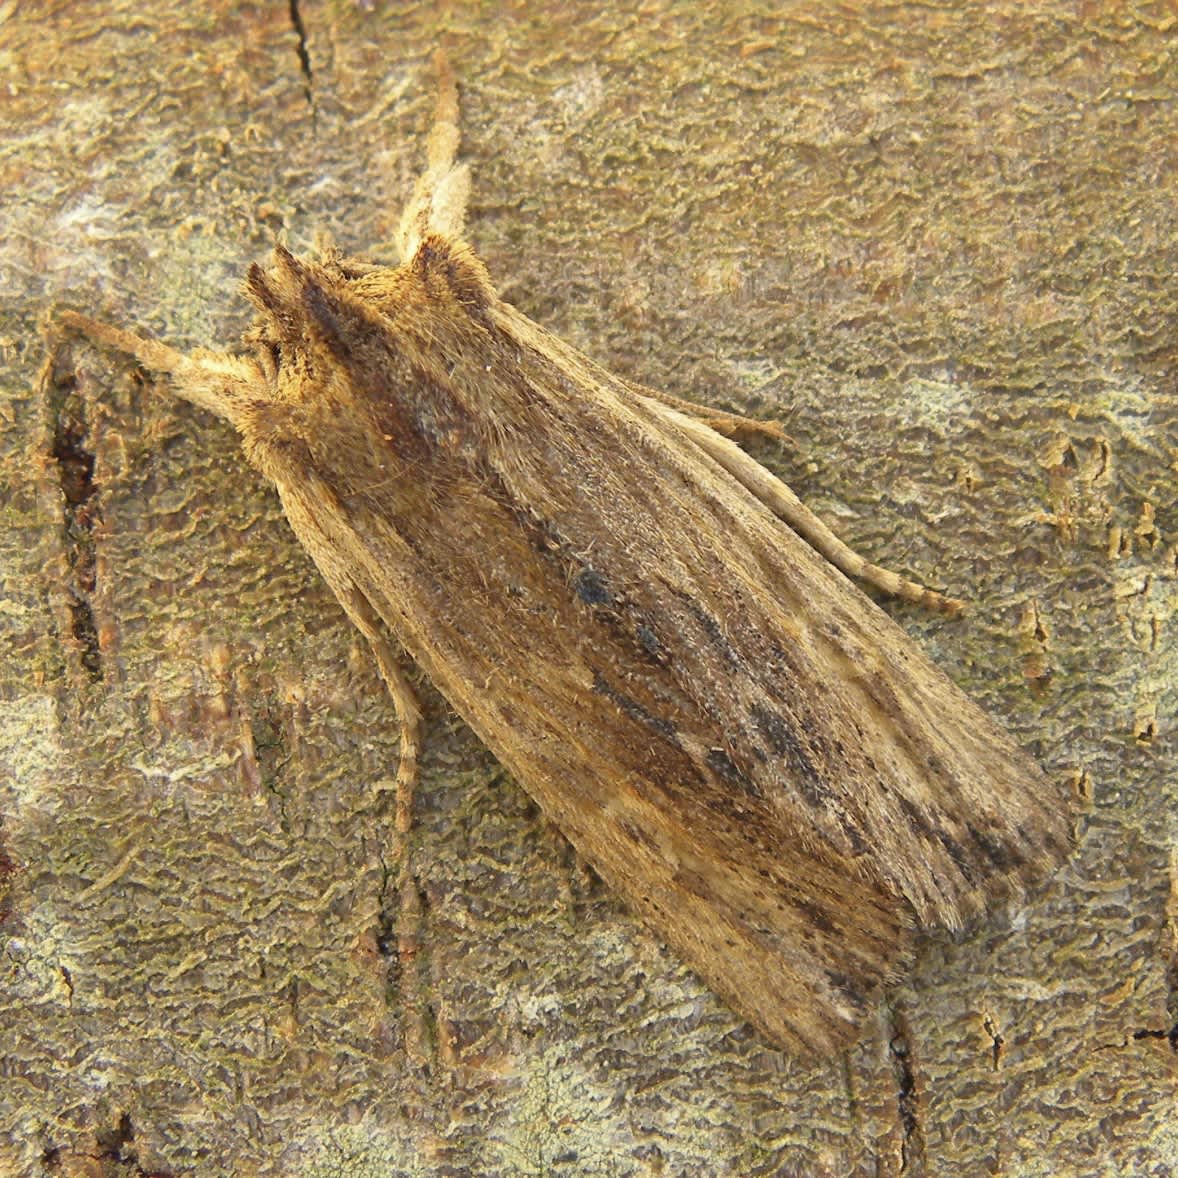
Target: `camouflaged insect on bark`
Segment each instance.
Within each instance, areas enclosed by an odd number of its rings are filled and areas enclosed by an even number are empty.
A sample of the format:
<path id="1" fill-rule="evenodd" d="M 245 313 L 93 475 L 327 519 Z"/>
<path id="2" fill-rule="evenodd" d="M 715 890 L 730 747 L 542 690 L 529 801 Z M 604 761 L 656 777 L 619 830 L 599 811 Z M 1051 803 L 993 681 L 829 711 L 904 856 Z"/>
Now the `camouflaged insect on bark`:
<path id="1" fill-rule="evenodd" d="M 777 428 L 687 404 L 614 376 L 500 300 L 483 265 L 461 235 L 469 178 L 457 165 L 457 95 L 445 63 L 428 165 L 400 226 L 401 266 L 384 268 L 328 251 L 303 261 L 279 247 L 269 268 L 252 267 L 245 284 L 258 316 L 241 355 L 199 351 L 190 356 L 73 313 L 62 322 L 170 377 L 176 393 L 232 421 L 250 461 L 276 485 L 292 527 L 374 652 L 401 724 L 400 829 L 408 829 L 420 714 L 393 644 L 411 657 L 595 869 L 718 993 L 776 1043 L 825 1053 L 853 1039 L 886 982 L 902 968 L 916 926 L 958 926 L 994 901 L 1021 894 L 1055 868 L 1070 848 L 1070 807 L 1058 788 L 843 573 L 937 607 L 955 604 L 867 563 L 843 546 L 780 482 L 728 438 Z"/>

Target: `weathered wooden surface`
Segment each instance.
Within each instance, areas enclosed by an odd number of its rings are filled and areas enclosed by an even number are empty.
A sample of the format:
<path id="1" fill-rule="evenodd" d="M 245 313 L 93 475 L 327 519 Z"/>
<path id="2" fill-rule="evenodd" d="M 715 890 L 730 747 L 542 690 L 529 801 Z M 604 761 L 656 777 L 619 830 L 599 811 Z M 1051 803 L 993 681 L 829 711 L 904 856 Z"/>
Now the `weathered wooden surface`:
<path id="1" fill-rule="evenodd" d="M 884 5 L 811 16 L 815 6 L 650 5 L 628 17 L 577 4 L 436 12 L 433 5 L 302 4 L 308 75 L 287 4 L 0 4 L 3 503 L 0 692 L 0 907 L 0 1173 L 27 1174 L 1164 1175 L 1176 1170 L 1173 956 L 1178 402 L 1174 377 L 1178 22 L 1170 5 Z M 283 232 L 300 249 L 321 226 L 358 251 L 386 237 L 419 162 L 436 44 L 447 46 L 460 79 L 475 194 L 470 235 L 511 300 L 618 371 L 689 397 L 784 416 L 799 448 L 765 456 L 864 553 L 973 598 L 974 612 L 958 623 L 895 609 L 920 643 L 1055 771 L 1095 794 L 1076 858 L 1009 926 L 997 920 L 959 943 L 931 942 L 855 1051 L 831 1062 L 796 1062 L 761 1042 L 621 910 L 434 696 L 412 850 L 422 929 L 416 957 L 395 951 L 404 916 L 390 887 L 392 713 L 366 655 L 223 426 L 158 396 L 118 360 L 66 347 L 43 384 L 37 318 L 52 304 L 76 306 L 184 344 L 230 341 L 247 320 L 236 277 Z"/>

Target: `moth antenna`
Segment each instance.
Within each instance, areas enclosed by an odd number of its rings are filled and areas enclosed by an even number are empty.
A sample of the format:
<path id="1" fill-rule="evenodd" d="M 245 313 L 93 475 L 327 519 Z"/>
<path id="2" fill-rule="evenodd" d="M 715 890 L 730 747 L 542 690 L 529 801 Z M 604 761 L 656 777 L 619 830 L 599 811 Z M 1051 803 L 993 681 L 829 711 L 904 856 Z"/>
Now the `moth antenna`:
<path id="1" fill-rule="evenodd" d="M 58 315 L 57 320 L 66 329 L 82 335 L 101 346 L 133 356 L 145 368 L 154 372 L 170 374 L 181 372 L 189 361 L 186 355 L 161 342 L 145 338 L 123 329 L 91 318 L 76 312 L 65 310 Z"/>
<path id="2" fill-rule="evenodd" d="M 187 355 L 163 343 L 143 337 L 72 311 L 62 311 L 56 320 L 66 329 L 83 335 L 97 345 L 133 356 L 147 371 L 168 375 L 176 395 L 216 414 L 237 426 L 242 422 L 245 407 L 265 397 L 264 380 L 260 369 L 247 358 L 201 349 Z"/>
<path id="3" fill-rule="evenodd" d="M 703 450 L 812 547 L 848 577 L 866 582 L 887 594 L 950 615 L 958 615 L 966 609 L 965 601 L 944 595 L 869 562 L 836 536 L 825 523 L 811 511 L 789 487 L 707 424 L 660 403 L 657 410 L 674 422 Z"/>
<path id="4" fill-rule="evenodd" d="M 438 89 L 433 126 L 428 136 L 426 148 L 427 164 L 402 215 L 396 237 L 401 262 L 406 262 L 414 256 L 423 238 L 431 232 L 454 240 L 462 235 L 470 190 L 469 167 L 455 163 L 460 140 L 458 97 L 454 75 L 444 51 L 438 50 L 433 57 L 438 77 Z"/>
<path id="5" fill-rule="evenodd" d="M 761 438 L 796 445 L 796 441 L 786 433 L 780 421 L 769 419 L 759 419 L 715 409 L 703 404 L 686 400 L 661 390 L 626 380 L 625 385 L 637 395 L 654 400 L 703 424 L 727 438 L 743 441 Z"/>

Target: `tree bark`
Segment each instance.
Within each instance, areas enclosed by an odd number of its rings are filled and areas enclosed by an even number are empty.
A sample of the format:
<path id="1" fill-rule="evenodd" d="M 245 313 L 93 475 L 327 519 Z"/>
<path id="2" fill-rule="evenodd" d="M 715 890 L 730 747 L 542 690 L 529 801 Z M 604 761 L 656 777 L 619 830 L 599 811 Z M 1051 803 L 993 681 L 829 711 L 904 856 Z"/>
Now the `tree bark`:
<path id="1" fill-rule="evenodd" d="M 995 3 L 852 6 L 651 5 L 629 15 L 579 3 L 447 10 L 431 5 L 86 3 L 3 6 L 4 205 L 0 218 L 4 657 L 0 661 L 1 1169 L 15 1174 L 1160 1175 L 1177 1168 L 1173 981 L 1178 413 L 1175 366 L 1177 65 L 1170 7 Z M 933 935 L 856 1047 L 838 1060 L 793 1060 L 757 1037 L 622 909 L 433 693 L 405 888 L 398 889 L 389 788 L 398 762 L 393 712 L 366 652 L 284 523 L 276 498 L 245 465 L 228 428 L 171 399 L 121 360 L 38 332 L 52 307 L 71 306 L 184 346 L 230 346 L 248 321 L 239 276 L 282 235 L 299 251 L 325 228 L 349 251 L 381 255 L 421 162 L 440 45 L 457 71 L 474 193 L 469 233 L 507 299 L 618 373 L 685 397 L 784 420 L 796 446 L 756 451 L 864 555 L 972 600 L 959 622 L 888 605 L 919 643 L 1058 775 L 1090 797 L 1075 856 L 1038 897 L 953 941 Z"/>

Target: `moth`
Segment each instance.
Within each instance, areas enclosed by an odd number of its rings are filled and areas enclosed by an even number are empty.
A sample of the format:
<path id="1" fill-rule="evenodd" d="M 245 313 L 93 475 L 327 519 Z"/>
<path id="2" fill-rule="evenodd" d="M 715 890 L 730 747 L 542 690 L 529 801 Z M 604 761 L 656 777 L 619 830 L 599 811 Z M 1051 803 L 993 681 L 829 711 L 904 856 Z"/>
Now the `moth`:
<path id="1" fill-rule="evenodd" d="M 197 350 L 189 355 L 71 311 L 63 324 L 169 378 L 175 393 L 231 422 L 251 463 L 275 485 L 292 528 L 372 651 L 399 718 L 399 811 L 406 822 L 420 741 L 421 714 L 399 652 L 407 654 L 603 879 L 736 1010 L 774 1042 L 797 1052 L 830 1053 L 854 1040 L 886 983 L 902 969 L 918 928 L 959 926 L 997 901 L 1023 895 L 1069 853 L 1070 817 L 1063 793 L 848 577 L 935 607 L 958 605 L 861 559 L 733 439 L 779 428 L 682 401 L 614 375 L 504 302 L 462 232 L 470 177 L 458 162 L 457 89 L 442 59 L 428 162 L 398 226 L 399 266 L 374 265 L 323 244 L 316 259 L 299 259 L 279 245 L 268 267 L 251 266 L 244 289 L 257 314 L 240 353 Z"/>

